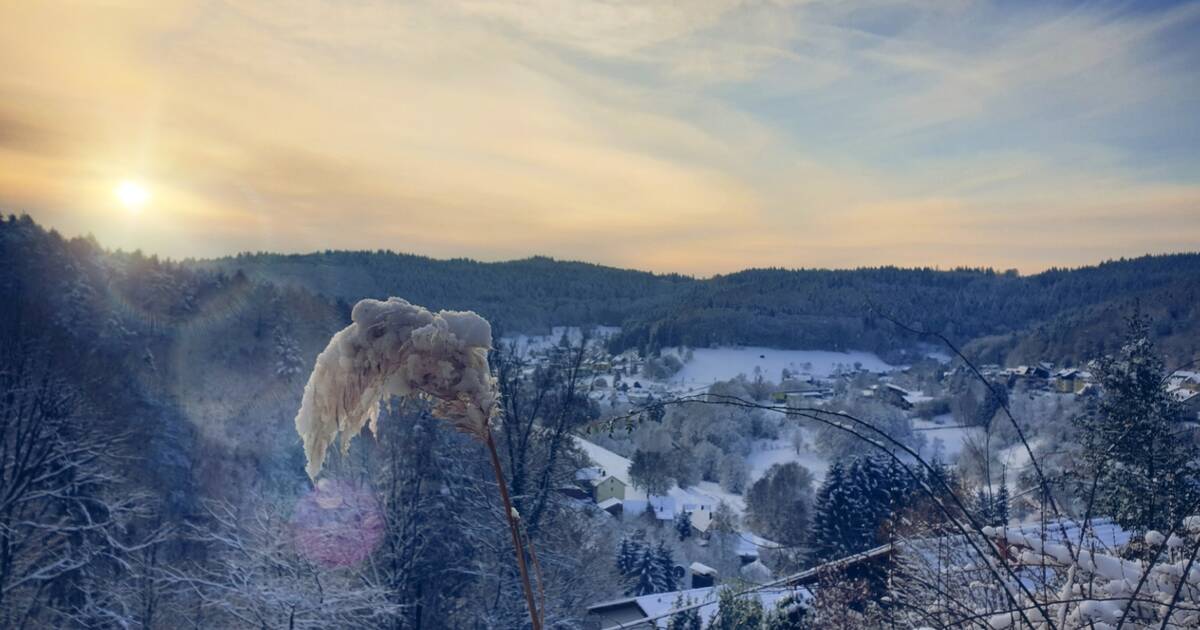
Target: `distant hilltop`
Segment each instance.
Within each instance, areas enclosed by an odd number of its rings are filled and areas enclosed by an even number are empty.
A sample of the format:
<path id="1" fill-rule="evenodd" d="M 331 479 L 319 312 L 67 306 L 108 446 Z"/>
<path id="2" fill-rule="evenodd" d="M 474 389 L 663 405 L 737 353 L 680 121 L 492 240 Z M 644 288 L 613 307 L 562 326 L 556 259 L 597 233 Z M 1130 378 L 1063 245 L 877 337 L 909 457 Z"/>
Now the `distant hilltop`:
<path id="1" fill-rule="evenodd" d="M 300 255 L 252 254 L 191 263 L 200 267 L 242 271 L 252 278 L 301 287 L 349 302 L 365 296 L 402 295 L 439 308 L 475 309 L 511 332 L 544 332 L 554 325 L 609 325 L 623 328 L 612 340 L 615 349 L 634 347 L 649 350 L 672 346 L 760 345 L 779 348 L 872 351 L 899 363 L 918 340 L 893 326 L 882 314 L 918 328 L 940 331 L 988 362 L 1015 363 L 1045 360 L 1067 363 L 1089 359 L 1109 351 L 1120 337 L 1122 315 L 1132 312 L 1135 304 L 1152 317 L 1161 350 L 1179 363 L 1200 353 L 1200 253 L 1151 255 L 1072 269 L 1053 269 L 1032 275 L 973 268 L 946 269 L 885 267 L 848 270 L 802 269 L 753 269 L 706 279 L 650 273 L 540 257 L 491 264 L 464 259 L 441 260 L 383 251 L 365 252 L 331 251 Z"/>
<path id="2" fill-rule="evenodd" d="M 893 326 L 888 317 L 919 329 L 939 331 L 986 363 L 1011 364 L 1048 360 L 1067 365 L 1111 351 L 1120 338 L 1122 316 L 1137 306 L 1151 318 L 1160 350 L 1177 365 L 1200 354 L 1200 253 L 1143 256 L 1074 269 L 1053 269 L 1033 275 L 969 268 L 947 270 L 888 267 L 835 270 L 753 269 L 706 279 L 629 270 L 539 257 L 491 264 L 464 259 L 441 260 L 386 251 L 331 251 L 299 255 L 260 253 L 172 263 L 136 254 L 108 252 L 92 239 L 66 240 L 23 216 L 0 221 L 1 244 L 23 234 L 33 256 L 52 257 L 63 251 L 110 261 L 142 259 L 170 273 L 218 273 L 309 293 L 346 311 L 359 298 L 397 295 L 434 308 L 477 310 L 493 322 L 501 334 L 546 332 L 553 326 L 619 326 L 622 330 L 609 341 L 613 349 L 745 345 L 791 349 L 871 351 L 896 364 L 922 340 Z M 37 247 L 35 241 L 74 243 L 67 248 Z"/>

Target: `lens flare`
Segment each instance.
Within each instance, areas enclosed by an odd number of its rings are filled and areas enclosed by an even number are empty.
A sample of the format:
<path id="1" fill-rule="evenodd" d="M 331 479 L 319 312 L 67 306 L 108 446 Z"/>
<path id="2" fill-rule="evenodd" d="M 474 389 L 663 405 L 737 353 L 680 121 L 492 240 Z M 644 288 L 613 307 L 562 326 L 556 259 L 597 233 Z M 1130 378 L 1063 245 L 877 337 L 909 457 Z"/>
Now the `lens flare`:
<path id="1" fill-rule="evenodd" d="M 343 482 L 324 479 L 319 482 L 316 488 L 300 499 L 292 518 L 293 535 L 298 551 L 313 561 L 327 567 L 342 567 L 356 565 L 365 559 L 382 542 L 384 521 L 372 494 Z"/>

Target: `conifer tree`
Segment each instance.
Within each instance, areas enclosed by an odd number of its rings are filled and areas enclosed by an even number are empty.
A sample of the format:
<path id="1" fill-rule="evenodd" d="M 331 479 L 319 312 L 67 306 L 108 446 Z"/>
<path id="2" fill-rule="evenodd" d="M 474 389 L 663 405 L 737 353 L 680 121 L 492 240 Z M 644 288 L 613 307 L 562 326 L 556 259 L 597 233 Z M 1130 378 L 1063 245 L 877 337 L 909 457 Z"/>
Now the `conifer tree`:
<path id="1" fill-rule="evenodd" d="M 907 470 L 897 463 L 876 457 L 858 457 L 845 464 L 836 461 L 831 467 L 817 496 L 810 545 L 810 561 L 824 562 L 871 549 L 884 541 L 888 522 L 911 502 L 914 491 L 914 485 Z"/>
<path id="2" fill-rule="evenodd" d="M 733 587 L 726 586 L 720 589 L 718 596 L 718 611 L 709 624 L 709 630 L 740 630 L 761 628 L 765 615 L 761 601 L 756 597 L 739 596 Z"/>
<path id="3" fill-rule="evenodd" d="M 627 576 L 631 574 L 635 566 L 640 553 L 641 544 L 625 535 L 621 540 L 619 544 L 616 559 L 616 567 L 620 575 Z"/>
<path id="4" fill-rule="evenodd" d="M 1085 484 L 1095 480 L 1097 512 L 1112 516 L 1121 526 L 1139 533 L 1151 530 L 1168 530 L 1176 527 L 1200 499 L 1198 471 L 1190 442 L 1179 436 L 1183 412 L 1177 400 L 1166 390 L 1164 365 L 1150 340 L 1148 321 L 1136 313 L 1128 321 L 1127 339 L 1119 351 L 1098 361 L 1096 367 L 1103 396 L 1096 410 L 1077 419 L 1082 435 Z"/>
<path id="5" fill-rule="evenodd" d="M 997 525 L 993 507 L 994 507 L 993 501 L 983 486 L 976 488 L 973 507 L 976 515 L 980 522 L 993 526 Z"/>
<path id="6" fill-rule="evenodd" d="M 630 575 L 630 585 L 626 591 L 626 595 L 639 596 L 675 590 L 675 579 L 673 573 L 673 559 L 670 552 L 663 543 L 659 542 L 656 546 L 642 545 L 639 554 Z"/>
<path id="7" fill-rule="evenodd" d="M 1006 483 L 1002 482 L 1000 487 L 997 491 L 994 501 L 994 514 L 996 525 L 1006 525 L 1009 520 L 1009 493 Z"/>
<path id="8" fill-rule="evenodd" d="M 654 548 L 654 557 L 657 570 L 655 575 L 657 579 L 656 592 L 666 592 L 676 590 L 676 579 L 674 573 L 674 561 L 673 556 L 670 550 L 661 540 Z"/>
<path id="9" fill-rule="evenodd" d="M 702 630 L 702 622 L 698 608 L 692 608 L 672 614 L 667 623 L 667 630 Z M 693 603 L 690 598 L 684 599 L 681 594 L 674 602 L 673 607 L 677 609 L 689 606 Z"/>
<path id="10" fill-rule="evenodd" d="M 653 550 L 648 547 L 643 547 L 632 571 L 632 580 L 625 594 L 633 596 L 640 596 L 655 593 L 658 581 L 657 577 L 658 565 Z"/>
<path id="11" fill-rule="evenodd" d="M 850 499 L 847 493 L 844 467 L 840 461 L 835 461 L 830 467 L 816 496 L 813 522 L 809 546 L 811 559 L 814 563 L 818 563 L 844 556 L 849 547 L 844 518 L 851 510 Z"/>
<path id="12" fill-rule="evenodd" d="M 693 535 L 693 530 L 689 511 L 680 511 L 677 515 L 674 524 L 679 541 L 685 541 Z"/>

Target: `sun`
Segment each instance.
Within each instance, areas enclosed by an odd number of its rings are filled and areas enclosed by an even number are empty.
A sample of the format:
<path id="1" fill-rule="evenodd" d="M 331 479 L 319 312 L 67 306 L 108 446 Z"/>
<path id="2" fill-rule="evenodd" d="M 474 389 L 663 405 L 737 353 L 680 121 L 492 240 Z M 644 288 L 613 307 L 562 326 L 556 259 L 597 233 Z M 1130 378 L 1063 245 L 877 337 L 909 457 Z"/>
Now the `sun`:
<path id="1" fill-rule="evenodd" d="M 148 189 L 134 180 L 122 180 L 113 191 L 121 204 L 128 210 L 132 212 L 140 212 L 150 198 L 150 193 Z"/>

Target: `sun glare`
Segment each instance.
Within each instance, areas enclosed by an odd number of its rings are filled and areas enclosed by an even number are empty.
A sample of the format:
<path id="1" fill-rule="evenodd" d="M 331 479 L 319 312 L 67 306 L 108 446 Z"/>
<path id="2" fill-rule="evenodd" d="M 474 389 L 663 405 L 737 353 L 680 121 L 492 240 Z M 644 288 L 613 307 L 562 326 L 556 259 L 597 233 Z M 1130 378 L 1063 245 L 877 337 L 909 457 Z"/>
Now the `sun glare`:
<path id="1" fill-rule="evenodd" d="M 114 190 L 116 196 L 120 203 L 127 209 L 133 212 L 138 212 L 143 208 L 150 198 L 150 193 L 145 187 L 133 180 L 123 180 Z"/>

